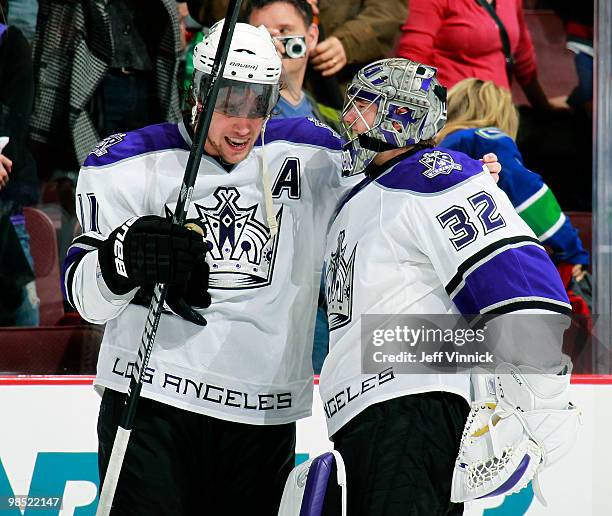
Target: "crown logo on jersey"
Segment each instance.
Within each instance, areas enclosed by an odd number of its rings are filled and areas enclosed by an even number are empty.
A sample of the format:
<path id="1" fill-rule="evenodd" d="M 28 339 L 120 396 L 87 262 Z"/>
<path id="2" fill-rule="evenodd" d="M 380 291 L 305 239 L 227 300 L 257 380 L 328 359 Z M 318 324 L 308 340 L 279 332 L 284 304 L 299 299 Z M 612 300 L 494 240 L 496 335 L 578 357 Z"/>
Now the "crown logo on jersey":
<path id="1" fill-rule="evenodd" d="M 104 155 L 108 153 L 108 149 L 113 146 L 123 141 L 126 135 L 125 133 L 118 133 L 109 136 L 103 139 L 94 149 L 92 153 L 98 157 L 102 157 Z"/>
<path id="2" fill-rule="evenodd" d="M 442 174 L 448 175 L 454 170 L 462 170 L 462 166 L 459 164 L 454 162 L 453 158 L 447 153 L 438 150 L 434 150 L 423 154 L 419 162 L 425 166 L 426 170 L 422 172 L 423 175 L 430 179 Z"/>
<path id="3" fill-rule="evenodd" d="M 351 254 L 347 259 L 345 255 L 347 247 L 344 243 L 345 237 L 345 232 L 344 230 L 339 233 L 336 251 L 332 253 L 325 275 L 326 291 L 326 295 L 328 307 L 328 319 L 330 331 L 341 327 L 349 323 L 351 319 L 353 295 L 353 277 L 357 243 L 353 248 Z"/>
<path id="4" fill-rule="evenodd" d="M 342 173 L 348 176 L 348 172 L 352 171 L 353 167 L 353 158 L 349 149 L 342 149 L 341 159 Z"/>
<path id="5" fill-rule="evenodd" d="M 269 227 L 256 218 L 258 204 L 245 207 L 239 206 L 240 193 L 234 187 L 220 187 L 213 193 L 218 202 L 215 206 L 209 207 L 194 203 L 199 218 L 206 226 L 206 237 L 208 248 L 207 260 L 210 265 L 210 287 L 221 289 L 255 288 L 269 285 L 272 279 L 278 244 L 278 236 L 271 239 Z M 276 214 L 280 234 L 282 207 L 280 207 Z"/>

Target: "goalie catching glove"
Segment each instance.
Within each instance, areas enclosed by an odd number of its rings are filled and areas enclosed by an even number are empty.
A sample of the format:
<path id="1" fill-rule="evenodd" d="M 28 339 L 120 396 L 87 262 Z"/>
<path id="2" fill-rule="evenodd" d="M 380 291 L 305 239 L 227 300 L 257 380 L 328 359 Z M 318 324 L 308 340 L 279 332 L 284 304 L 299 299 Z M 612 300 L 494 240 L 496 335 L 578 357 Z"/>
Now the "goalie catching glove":
<path id="1" fill-rule="evenodd" d="M 151 293 L 154 284 L 161 283 L 168 285 L 166 303 L 172 312 L 194 323 L 203 326 L 207 324 L 205 318 L 191 307 L 207 308 L 211 301 L 208 291 L 209 267 L 205 260 L 206 244 L 204 240 L 205 231 L 198 221 L 189 221 L 188 227 L 180 226 L 163 217 L 150 215 L 130 219 L 113 231 L 97 250 L 102 276 L 109 289 L 116 295 L 123 295 L 138 287 Z"/>
<path id="2" fill-rule="evenodd" d="M 534 479 L 534 491 L 542 503 L 546 505 L 537 481 L 537 474 L 566 454 L 572 446 L 577 435 L 580 412 L 568 399 L 571 365 L 568 361 L 562 365 L 563 374 L 544 374 L 535 368 L 502 363 L 496 369 L 495 374 L 473 374 L 474 400 L 464 430 L 453 474 L 451 496 L 452 502 L 463 502 L 518 492 Z"/>

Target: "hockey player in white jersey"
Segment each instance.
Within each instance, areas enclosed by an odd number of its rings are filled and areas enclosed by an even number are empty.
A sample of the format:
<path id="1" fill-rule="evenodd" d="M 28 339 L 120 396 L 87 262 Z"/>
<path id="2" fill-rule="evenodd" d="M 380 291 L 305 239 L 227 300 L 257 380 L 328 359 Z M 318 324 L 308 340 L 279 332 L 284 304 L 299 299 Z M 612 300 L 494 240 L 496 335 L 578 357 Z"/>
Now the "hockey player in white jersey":
<path id="1" fill-rule="evenodd" d="M 543 343 L 528 338 L 499 353 L 509 362 L 498 367 L 496 375 L 474 375 L 475 394 L 471 395 L 470 374 L 399 374 L 394 363 L 381 364 L 376 374 L 362 374 L 362 317 L 366 314 L 499 314 L 532 313 L 551 314 L 562 333 L 571 309 L 560 278 L 546 252 L 483 167 L 462 153 L 433 147 L 432 140 L 446 119 L 445 89 L 436 81 L 435 69 L 404 59 L 387 59 L 365 66 L 349 85 L 343 115 L 355 174 L 365 170 L 365 177 L 340 201 L 329 230 L 324 269 L 330 329 L 330 351 L 321 371 L 320 388 L 330 436 L 345 462 L 348 512 L 351 516 L 434 515 L 462 514 L 462 501 L 515 491 L 528 483 L 535 471 L 564 454 L 575 433 L 577 411 L 567 402 L 570 368 L 560 351 L 560 342 L 553 342 L 553 351 L 534 368 L 524 355 Z M 338 490 L 330 490 L 323 515 L 339 514 Z"/>
<path id="2" fill-rule="evenodd" d="M 327 223 L 347 180 L 340 177 L 342 139 L 324 125 L 307 119 L 271 120 L 264 125 L 278 97 L 281 60 L 266 29 L 237 23 L 188 216 L 207 233 L 203 241 L 197 233 L 172 225 L 166 215 L 173 210 L 191 146 L 191 122 L 161 124 L 107 138 L 89 155 L 80 172 L 77 188 L 77 210 L 84 234 L 74 240 L 64 264 L 64 284 L 67 298 L 87 321 L 106 325 L 97 368 L 96 387 L 105 388 L 99 416 L 100 474 L 103 478 L 148 308 L 136 304 L 146 289 L 159 281 L 170 285 L 168 305 L 175 314 L 162 315 L 114 503 L 117 514 L 166 515 L 276 513 L 285 478 L 295 463 L 295 421 L 312 413 L 312 334 Z M 201 108 L 201 82 L 210 71 L 221 28 L 219 24 L 195 50 L 194 110 Z"/>

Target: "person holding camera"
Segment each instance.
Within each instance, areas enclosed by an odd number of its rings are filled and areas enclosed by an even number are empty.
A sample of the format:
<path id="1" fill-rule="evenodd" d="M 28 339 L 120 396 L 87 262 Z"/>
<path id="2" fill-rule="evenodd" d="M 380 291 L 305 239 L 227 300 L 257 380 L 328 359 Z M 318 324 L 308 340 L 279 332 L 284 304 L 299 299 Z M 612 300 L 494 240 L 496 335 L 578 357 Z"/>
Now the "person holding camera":
<path id="1" fill-rule="evenodd" d="M 318 27 L 313 21 L 313 8 L 307 0 L 251 0 L 247 7 L 247 22 L 255 26 L 264 25 L 273 37 L 282 58 L 283 84 L 278 102 L 273 113 L 273 117 L 284 118 L 309 117 L 317 119 L 337 130 L 340 129 L 338 111 L 317 102 L 303 87 L 309 57 L 317 46 L 319 35 Z"/>

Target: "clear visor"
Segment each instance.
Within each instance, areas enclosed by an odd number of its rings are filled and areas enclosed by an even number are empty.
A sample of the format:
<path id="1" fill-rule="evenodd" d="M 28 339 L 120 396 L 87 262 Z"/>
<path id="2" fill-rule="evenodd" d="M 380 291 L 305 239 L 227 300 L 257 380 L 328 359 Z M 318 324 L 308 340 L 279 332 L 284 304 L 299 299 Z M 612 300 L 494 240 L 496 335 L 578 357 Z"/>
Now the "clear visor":
<path id="1" fill-rule="evenodd" d="M 279 89 L 278 84 L 272 84 L 250 83 L 228 79 L 223 76 L 220 80 L 219 90 L 215 105 L 214 111 L 228 116 L 253 119 L 254 118 L 263 118 L 268 116 L 278 101 Z M 200 71 L 194 71 L 194 93 L 200 103 L 203 99 L 204 89 L 208 81 L 208 76 Z"/>
<path id="2" fill-rule="evenodd" d="M 355 84 L 351 84 L 347 89 L 345 102 L 342 114 L 342 122 L 345 134 L 345 138 L 350 141 L 355 139 L 359 134 L 363 134 L 375 128 L 379 121 L 377 120 L 380 105 L 381 95 L 376 93 L 371 92 Z"/>

